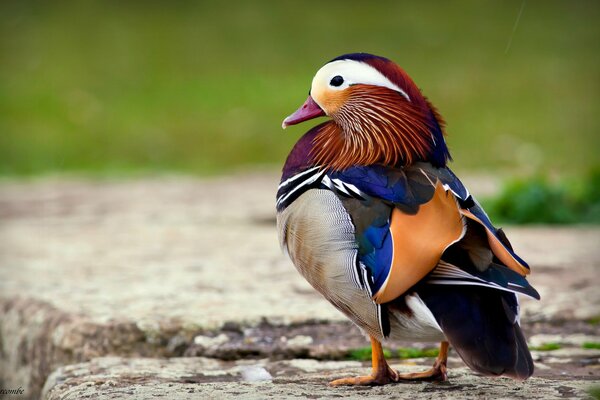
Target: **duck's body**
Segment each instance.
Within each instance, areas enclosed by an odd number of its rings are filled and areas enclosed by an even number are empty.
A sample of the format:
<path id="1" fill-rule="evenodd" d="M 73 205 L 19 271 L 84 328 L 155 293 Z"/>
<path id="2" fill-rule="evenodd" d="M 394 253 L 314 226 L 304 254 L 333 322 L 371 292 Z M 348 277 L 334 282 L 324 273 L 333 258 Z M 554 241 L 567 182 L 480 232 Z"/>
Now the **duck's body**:
<path id="1" fill-rule="evenodd" d="M 448 340 L 471 368 L 487 375 L 507 375 L 525 380 L 533 371 L 533 364 L 519 325 L 516 292 L 537 297 L 537 293 L 524 278 L 530 269 L 512 250 L 502 231 L 496 230 L 474 198 L 445 164 L 449 156 L 442 133 L 440 117 L 400 68 L 383 58 L 355 53 L 335 59 L 317 73 L 307 103 L 283 123 L 292 124 L 326 114 L 334 119 L 312 129 L 300 139 L 288 157 L 277 196 L 278 224 L 280 240 L 299 272 L 313 287 L 371 337 L 373 348 L 373 372 L 372 376 L 338 380 L 333 384 L 375 384 L 414 378 L 446 379 L 445 360 Z M 442 342 L 440 357 L 432 370 L 419 374 L 400 375 L 386 366 L 380 343 L 386 339 Z"/>

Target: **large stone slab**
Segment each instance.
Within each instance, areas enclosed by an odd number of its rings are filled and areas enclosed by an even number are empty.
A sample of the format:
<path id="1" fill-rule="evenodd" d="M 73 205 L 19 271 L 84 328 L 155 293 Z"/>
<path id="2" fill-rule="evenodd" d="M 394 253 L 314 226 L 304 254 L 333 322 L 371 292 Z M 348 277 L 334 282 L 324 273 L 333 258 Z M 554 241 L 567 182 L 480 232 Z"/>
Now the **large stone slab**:
<path id="1" fill-rule="evenodd" d="M 570 381 L 553 379 L 533 378 L 525 382 L 516 381 L 506 378 L 488 378 L 477 376 L 465 368 L 451 369 L 448 382 L 438 383 L 422 383 L 410 382 L 380 387 L 330 387 L 327 382 L 340 377 L 366 374 L 369 370 L 356 361 L 336 362 L 322 362 L 304 359 L 275 362 L 261 361 L 226 363 L 200 358 L 183 358 L 166 360 L 144 359 L 98 358 L 86 363 L 62 367 L 50 376 L 41 397 L 46 400 L 89 399 L 103 400 L 128 398 L 143 399 L 237 399 L 296 398 L 323 399 L 343 398 L 408 399 L 412 400 L 437 398 L 446 399 L 542 399 L 591 398 L 587 392 L 594 384 L 590 381 Z M 393 367 L 402 372 L 416 372 L 424 367 L 396 363 Z"/>
<path id="2" fill-rule="evenodd" d="M 28 182 L 0 182 L 0 382 L 3 387 L 25 387 L 32 398 L 38 395 L 47 376 L 58 367 L 109 355 L 134 357 L 177 356 L 209 356 L 227 360 L 248 357 L 341 359 L 347 349 L 366 345 L 359 333 L 300 277 L 278 247 L 273 209 L 276 175 L 241 175 L 224 178 L 199 180 L 178 177 L 112 182 L 45 179 Z M 524 328 L 534 334 L 571 335 L 578 332 L 598 337 L 598 326 L 584 322 L 600 315 L 599 264 L 600 229 L 587 227 L 563 228 L 550 227 L 506 228 L 515 248 L 533 267 L 532 281 L 544 298 L 542 302 L 523 300 Z"/>

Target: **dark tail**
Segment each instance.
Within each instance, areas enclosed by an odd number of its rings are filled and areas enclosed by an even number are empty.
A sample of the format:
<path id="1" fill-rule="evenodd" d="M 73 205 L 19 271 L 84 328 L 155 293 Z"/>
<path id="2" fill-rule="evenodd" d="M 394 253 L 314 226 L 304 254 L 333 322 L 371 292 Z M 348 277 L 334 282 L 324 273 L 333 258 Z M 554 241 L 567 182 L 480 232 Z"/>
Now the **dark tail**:
<path id="1" fill-rule="evenodd" d="M 432 312 L 447 338 L 465 363 L 472 369 L 482 374 L 495 376 L 506 375 L 516 379 L 525 380 L 533 374 L 534 366 L 527 344 L 518 322 L 518 306 L 516 295 L 512 293 L 488 288 L 473 286 L 427 285 L 421 287 L 416 291 Z"/>

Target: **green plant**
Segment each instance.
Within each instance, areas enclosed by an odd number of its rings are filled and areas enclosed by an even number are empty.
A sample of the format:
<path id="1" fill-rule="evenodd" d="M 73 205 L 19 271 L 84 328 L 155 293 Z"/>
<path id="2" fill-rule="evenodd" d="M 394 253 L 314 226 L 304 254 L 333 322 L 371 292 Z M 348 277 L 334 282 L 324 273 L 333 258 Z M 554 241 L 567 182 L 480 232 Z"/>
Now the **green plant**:
<path id="1" fill-rule="evenodd" d="M 588 389 L 588 393 L 595 399 L 600 400 L 600 386 L 596 386 Z"/>
<path id="2" fill-rule="evenodd" d="M 596 325 L 600 324 L 600 316 L 597 316 L 590 318 L 586 320 L 587 323 L 591 325 Z"/>
<path id="3" fill-rule="evenodd" d="M 582 348 L 589 349 L 600 349 L 600 342 L 585 342 L 582 344 Z"/>
<path id="4" fill-rule="evenodd" d="M 544 343 L 539 346 L 530 346 L 529 348 L 530 350 L 539 351 L 551 351 L 561 349 L 562 347 L 560 344 L 551 342 L 549 343 Z"/>
<path id="5" fill-rule="evenodd" d="M 347 358 L 353 360 L 363 361 L 367 361 L 371 360 L 372 355 L 372 351 L 371 347 L 365 347 L 349 350 L 347 354 Z M 391 358 L 391 353 L 388 349 L 383 349 L 384 356 L 387 358 Z"/>
<path id="6" fill-rule="evenodd" d="M 483 201 L 485 209 L 489 213 L 493 220 L 502 223 L 525 224 L 537 223 L 552 224 L 583 223 L 600 223 L 600 168 L 595 168 L 581 178 L 554 183 L 544 177 L 538 176 L 532 178 L 515 180 L 507 182 L 497 197 Z"/>
<path id="7" fill-rule="evenodd" d="M 439 349 L 435 348 L 427 348 L 423 349 L 413 348 L 399 348 L 397 353 L 399 358 L 407 359 L 410 358 L 434 357 L 436 357 L 439 353 Z"/>

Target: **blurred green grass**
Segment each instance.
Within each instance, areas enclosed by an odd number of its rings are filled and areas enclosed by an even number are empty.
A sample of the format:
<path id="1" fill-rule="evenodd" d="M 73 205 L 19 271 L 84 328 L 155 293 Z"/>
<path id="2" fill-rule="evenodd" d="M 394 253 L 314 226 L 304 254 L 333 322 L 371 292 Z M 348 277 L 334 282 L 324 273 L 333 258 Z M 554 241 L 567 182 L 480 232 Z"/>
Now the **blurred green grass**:
<path id="1" fill-rule="evenodd" d="M 567 180 L 552 181 L 544 175 L 525 178 L 518 178 L 505 182 L 501 190 L 495 197 L 481 200 L 484 207 L 492 219 L 498 223 L 517 224 L 574 224 L 600 224 L 600 168 Z"/>
<path id="2" fill-rule="evenodd" d="M 473 0 L 456 2 L 351 2 L 345 1 L 263 2 L 173 2 L 69 1 L 54 2 L 0 1 L 0 175 L 26 175 L 53 172 L 80 172 L 104 175 L 161 171 L 213 174 L 254 166 L 279 167 L 295 141 L 311 123 L 281 131 L 280 121 L 304 101 L 314 72 L 329 59 L 346 52 L 367 51 L 393 59 L 406 69 L 448 121 L 448 141 L 458 170 L 477 169 L 576 174 L 599 164 L 600 134 L 600 40 L 600 2 L 527 1 L 513 36 L 513 29 L 523 1 L 490 2 Z"/>

